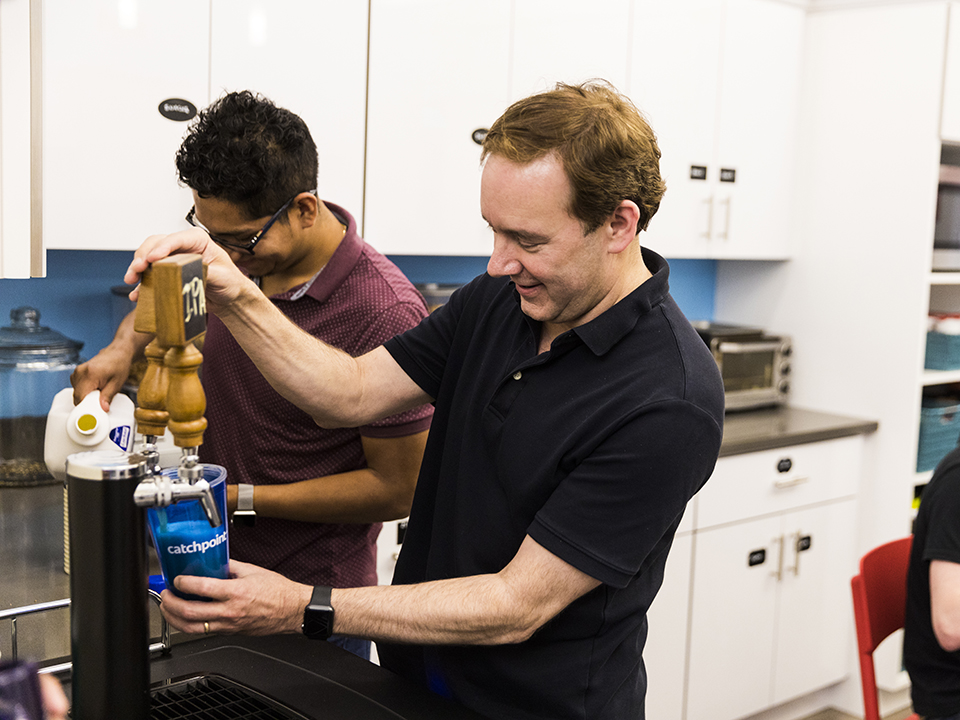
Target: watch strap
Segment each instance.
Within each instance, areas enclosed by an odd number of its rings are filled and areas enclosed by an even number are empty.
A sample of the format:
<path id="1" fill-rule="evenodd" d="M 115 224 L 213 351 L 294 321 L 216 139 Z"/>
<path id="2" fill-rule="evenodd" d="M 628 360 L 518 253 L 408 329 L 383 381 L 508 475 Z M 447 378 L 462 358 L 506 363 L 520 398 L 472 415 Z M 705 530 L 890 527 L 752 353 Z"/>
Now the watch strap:
<path id="1" fill-rule="evenodd" d="M 238 486 L 238 491 L 237 510 L 246 511 L 254 511 L 254 488 L 253 484 L 241 483 Z"/>
<path id="2" fill-rule="evenodd" d="M 332 633 L 334 618 L 334 610 L 331 603 L 332 591 L 331 586 L 314 586 L 311 599 L 304 612 L 302 627 L 302 631 L 305 636 L 311 639 L 328 640 Z"/>

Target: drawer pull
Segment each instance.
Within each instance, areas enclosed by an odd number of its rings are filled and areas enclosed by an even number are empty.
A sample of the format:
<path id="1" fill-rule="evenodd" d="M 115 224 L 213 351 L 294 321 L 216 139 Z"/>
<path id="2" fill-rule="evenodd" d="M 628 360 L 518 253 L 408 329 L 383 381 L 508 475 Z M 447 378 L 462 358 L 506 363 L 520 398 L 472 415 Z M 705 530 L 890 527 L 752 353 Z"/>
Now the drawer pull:
<path id="1" fill-rule="evenodd" d="M 784 489 L 796 486 L 808 482 L 810 478 L 807 476 L 799 476 L 789 479 L 781 479 L 774 481 L 774 484 L 777 489 Z"/>

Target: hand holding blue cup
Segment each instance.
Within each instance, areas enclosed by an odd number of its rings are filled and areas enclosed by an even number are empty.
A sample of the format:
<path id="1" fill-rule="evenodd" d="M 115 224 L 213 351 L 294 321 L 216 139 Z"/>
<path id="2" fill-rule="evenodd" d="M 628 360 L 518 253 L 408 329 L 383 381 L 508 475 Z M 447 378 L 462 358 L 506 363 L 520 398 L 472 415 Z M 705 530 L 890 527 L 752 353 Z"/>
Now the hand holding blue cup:
<path id="1" fill-rule="evenodd" d="M 165 586 L 179 597 L 190 600 L 209 600 L 204 597 L 182 593 L 175 587 L 174 580 L 178 575 L 194 575 L 225 579 L 229 577 L 229 551 L 226 503 L 226 470 L 221 465 L 203 464 L 203 478 L 209 485 L 221 518 L 225 521 L 218 527 L 212 527 L 200 501 L 195 499 L 181 501 L 165 507 L 150 507 L 147 513 L 148 521 Z M 168 478 L 175 479 L 177 468 L 169 468 L 162 471 Z"/>

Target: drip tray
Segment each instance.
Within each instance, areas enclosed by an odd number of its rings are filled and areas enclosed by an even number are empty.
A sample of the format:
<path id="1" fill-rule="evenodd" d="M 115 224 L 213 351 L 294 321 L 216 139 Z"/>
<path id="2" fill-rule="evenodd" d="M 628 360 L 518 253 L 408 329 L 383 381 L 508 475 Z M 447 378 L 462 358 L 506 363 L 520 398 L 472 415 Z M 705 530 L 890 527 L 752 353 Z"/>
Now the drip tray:
<path id="1" fill-rule="evenodd" d="M 285 707 L 259 692 L 222 676 L 205 675 L 177 678 L 151 689 L 150 720 L 209 720 L 213 718 L 217 720 L 309 720 L 306 716 Z"/>

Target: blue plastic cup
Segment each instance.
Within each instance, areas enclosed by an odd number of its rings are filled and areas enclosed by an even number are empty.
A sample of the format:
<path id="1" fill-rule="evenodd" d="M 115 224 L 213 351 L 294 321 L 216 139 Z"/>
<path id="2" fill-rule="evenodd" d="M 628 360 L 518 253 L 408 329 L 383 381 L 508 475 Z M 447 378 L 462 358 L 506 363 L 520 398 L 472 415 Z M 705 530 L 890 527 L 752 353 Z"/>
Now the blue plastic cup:
<path id="1" fill-rule="evenodd" d="M 147 514 L 149 527 L 166 587 L 179 597 L 191 600 L 209 600 L 209 598 L 183 593 L 175 588 L 174 579 L 180 575 L 204 576 L 225 579 L 229 577 L 229 558 L 228 527 L 226 503 L 226 470 L 221 465 L 203 464 L 203 478 L 209 483 L 223 523 L 218 527 L 212 527 L 199 500 L 184 500 L 165 507 L 149 508 Z M 176 467 L 163 470 L 165 476 L 175 479 L 177 472 Z"/>

